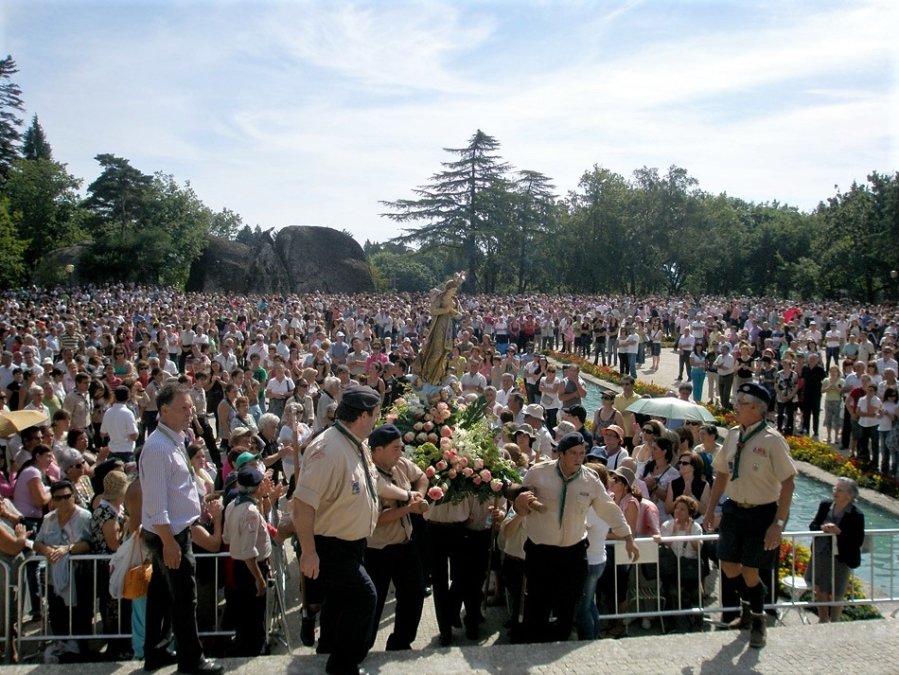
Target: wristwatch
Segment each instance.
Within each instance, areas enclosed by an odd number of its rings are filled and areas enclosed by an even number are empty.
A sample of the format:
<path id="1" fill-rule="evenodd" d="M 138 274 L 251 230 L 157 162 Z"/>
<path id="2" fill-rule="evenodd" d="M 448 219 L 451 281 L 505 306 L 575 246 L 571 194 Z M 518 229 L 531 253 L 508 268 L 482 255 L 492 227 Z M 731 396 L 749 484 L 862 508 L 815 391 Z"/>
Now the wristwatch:
<path id="1" fill-rule="evenodd" d="M 776 519 L 775 524 L 780 527 L 783 528 L 785 527 L 786 521 L 785 519 Z"/>

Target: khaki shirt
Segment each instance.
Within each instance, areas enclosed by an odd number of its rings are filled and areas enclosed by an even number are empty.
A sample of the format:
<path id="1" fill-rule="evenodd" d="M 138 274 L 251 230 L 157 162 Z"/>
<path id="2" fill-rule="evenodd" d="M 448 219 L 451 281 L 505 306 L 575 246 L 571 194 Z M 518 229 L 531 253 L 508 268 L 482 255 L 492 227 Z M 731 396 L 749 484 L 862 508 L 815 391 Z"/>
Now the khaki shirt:
<path id="1" fill-rule="evenodd" d="M 779 432 L 769 427 L 750 438 L 741 454 L 738 480 L 730 480 L 741 427 L 735 426 L 729 430 L 721 450 L 715 454 L 712 464 L 714 471 L 729 476 L 724 492 L 725 497 L 741 503 L 759 505 L 775 502 L 780 498 L 781 483 L 797 473 L 786 442 Z"/>
<path id="2" fill-rule="evenodd" d="M 349 541 L 354 541 L 370 537 L 376 528 L 379 512 L 377 496 L 372 497 L 366 479 L 367 471 L 373 488 L 377 489 L 377 473 L 367 446 L 363 443 L 364 461 L 356 446 L 335 427 L 331 427 L 314 439 L 304 453 L 295 496 L 315 509 L 314 534 L 333 537 Z"/>
<path id="3" fill-rule="evenodd" d="M 623 394 L 616 395 L 612 406 L 622 414 L 623 422 L 623 428 L 625 436 L 630 437 L 636 437 L 636 431 L 634 427 L 636 423 L 634 413 L 626 411 L 627 407 L 642 397 L 634 391 L 632 397 L 627 397 Z"/>
<path id="4" fill-rule="evenodd" d="M 564 514 L 561 528 L 559 522 L 563 482 L 557 470 L 558 460 L 535 465 L 527 472 L 523 484 L 533 492 L 546 508 L 542 514 L 532 510 L 527 516 L 528 538 L 536 544 L 569 547 L 586 538 L 586 515 L 588 508 L 592 508 L 600 518 L 608 523 L 612 531 L 622 538 L 632 533 L 620 508 L 616 505 L 593 470 L 583 467 L 578 476 L 567 485 Z"/>
<path id="5" fill-rule="evenodd" d="M 389 545 L 400 544 L 409 541 L 412 533 L 412 527 L 410 518 L 408 514 L 396 520 L 385 524 L 378 524 L 367 543 L 368 548 L 381 549 Z M 378 483 L 385 485 L 395 485 L 404 490 L 410 490 L 413 484 L 424 475 L 420 468 L 405 457 L 400 457 L 399 462 L 390 470 L 390 478 L 386 477 L 379 469 L 378 474 Z M 391 499 L 380 499 L 381 510 L 400 507 L 401 503 Z"/>
<path id="6" fill-rule="evenodd" d="M 474 531 L 482 531 L 493 525 L 488 525 L 489 511 L 490 507 L 502 508 L 505 500 L 501 497 L 496 498 L 492 498 L 482 501 L 475 495 L 469 495 L 468 499 L 470 502 L 470 516 L 465 525 L 466 529 Z"/>
<path id="7" fill-rule="evenodd" d="M 270 557 L 272 550 L 271 540 L 263 517 L 254 502 L 250 501 L 240 503 L 236 500 L 228 504 L 225 514 L 222 536 L 224 543 L 230 545 L 230 554 L 233 559 L 243 561 L 254 559 L 258 561 L 264 561 Z"/>
<path id="8" fill-rule="evenodd" d="M 72 429 L 87 429 L 90 424 L 92 408 L 91 402 L 87 393 L 72 391 L 65 398 L 63 408 L 71 414 L 71 423 L 70 425 Z"/>
<path id="9" fill-rule="evenodd" d="M 440 524 L 454 524 L 465 523 L 470 518 L 471 512 L 471 505 L 469 499 L 464 499 L 457 503 L 449 503 L 434 505 L 424 514 L 424 518 L 430 522 Z"/>

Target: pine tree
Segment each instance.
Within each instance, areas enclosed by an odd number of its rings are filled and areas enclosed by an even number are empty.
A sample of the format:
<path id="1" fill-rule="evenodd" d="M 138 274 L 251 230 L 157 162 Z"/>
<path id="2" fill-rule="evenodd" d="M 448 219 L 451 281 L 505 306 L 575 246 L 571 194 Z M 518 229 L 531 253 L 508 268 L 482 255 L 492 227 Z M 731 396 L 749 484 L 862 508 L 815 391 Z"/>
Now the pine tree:
<path id="1" fill-rule="evenodd" d="M 50 145 L 47 140 L 45 133 L 38 120 L 37 115 L 33 115 L 31 124 L 25 132 L 23 137 L 22 150 L 22 155 L 25 159 L 32 160 L 52 160 L 52 150 Z"/>
<path id="2" fill-rule="evenodd" d="M 20 88 L 10 78 L 19 71 L 14 60 L 10 55 L 0 61 L 0 176 L 5 176 L 13 162 L 19 157 L 19 145 L 22 133 L 18 130 L 24 120 L 17 115 L 24 111 Z"/>
<path id="3" fill-rule="evenodd" d="M 421 243 L 425 248 L 438 247 L 456 249 L 461 255 L 468 272 L 462 290 L 472 293 L 478 289 L 477 273 L 485 254 L 491 234 L 495 227 L 492 208 L 496 190 L 506 184 L 504 174 L 511 168 L 496 154 L 501 144 L 494 138 L 477 129 L 465 148 L 443 148 L 459 159 L 441 163 L 444 169 L 431 177 L 429 184 L 413 190 L 419 199 L 381 202 L 393 211 L 381 215 L 398 222 L 429 221 L 418 229 L 405 229 L 406 234 L 391 240 L 400 243 Z"/>

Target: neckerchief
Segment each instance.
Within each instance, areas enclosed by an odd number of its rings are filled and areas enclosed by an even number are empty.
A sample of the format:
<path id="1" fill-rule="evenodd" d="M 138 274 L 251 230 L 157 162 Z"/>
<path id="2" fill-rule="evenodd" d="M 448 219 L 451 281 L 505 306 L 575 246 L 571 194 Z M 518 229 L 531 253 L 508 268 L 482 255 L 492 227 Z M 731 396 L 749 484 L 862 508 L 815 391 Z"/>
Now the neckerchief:
<path id="1" fill-rule="evenodd" d="M 556 464 L 556 470 L 558 475 L 562 482 L 562 489 L 560 501 L 559 513 L 558 517 L 559 521 L 559 526 L 562 527 L 567 494 L 567 485 L 582 475 L 582 470 L 581 466 L 570 478 L 566 479 L 562 472 L 558 462 Z"/>
<path id="2" fill-rule="evenodd" d="M 363 465 L 368 489 L 373 501 L 377 502 L 377 494 L 371 479 L 371 475 L 369 470 L 367 458 L 365 456 L 361 442 L 339 422 L 335 422 L 334 427 L 351 442 L 358 451 Z"/>
<path id="3" fill-rule="evenodd" d="M 736 453 L 734 459 L 733 471 L 730 480 L 737 480 L 739 477 L 739 465 L 742 451 L 748 441 L 753 437 L 763 430 L 767 428 L 767 422 L 763 421 L 758 424 L 759 425 L 744 437 L 743 430 L 740 431 L 738 440 Z"/>

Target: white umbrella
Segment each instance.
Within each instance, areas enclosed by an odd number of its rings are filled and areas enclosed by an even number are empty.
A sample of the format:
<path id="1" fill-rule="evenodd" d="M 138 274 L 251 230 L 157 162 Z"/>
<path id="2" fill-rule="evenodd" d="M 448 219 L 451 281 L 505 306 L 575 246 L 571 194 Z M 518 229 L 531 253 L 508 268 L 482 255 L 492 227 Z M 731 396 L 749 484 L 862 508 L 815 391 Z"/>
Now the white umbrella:
<path id="1" fill-rule="evenodd" d="M 8 437 L 29 427 L 40 424 L 48 420 L 47 413 L 35 410 L 18 410 L 20 411 L 4 412 L 0 413 L 0 437 Z"/>
<path id="2" fill-rule="evenodd" d="M 716 421 L 714 416 L 703 406 L 693 402 L 671 397 L 662 397 L 658 398 L 643 398 L 639 399 L 627 407 L 626 411 L 662 417 L 667 419 L 688 420 L 714 424 Z"/>

